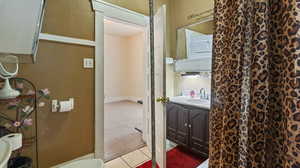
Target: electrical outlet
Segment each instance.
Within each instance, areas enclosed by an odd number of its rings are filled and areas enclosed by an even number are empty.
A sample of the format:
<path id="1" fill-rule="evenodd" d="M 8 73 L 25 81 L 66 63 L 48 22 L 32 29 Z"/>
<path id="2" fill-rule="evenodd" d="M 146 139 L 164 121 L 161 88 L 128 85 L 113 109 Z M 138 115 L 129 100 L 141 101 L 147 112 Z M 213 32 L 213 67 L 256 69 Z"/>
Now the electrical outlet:
<path id="1" fill-rule="evenodd" d="M 91 58 L 84 58 L 83 63 L 83 67 L 86 68 L 94 68 L 94 60 Z"/>
<path id="2" fill-rule="evenodd" d="M 52 100 L 52 112 L 57 112 L 59 105 L 58 104 L 58 100 Z"/>

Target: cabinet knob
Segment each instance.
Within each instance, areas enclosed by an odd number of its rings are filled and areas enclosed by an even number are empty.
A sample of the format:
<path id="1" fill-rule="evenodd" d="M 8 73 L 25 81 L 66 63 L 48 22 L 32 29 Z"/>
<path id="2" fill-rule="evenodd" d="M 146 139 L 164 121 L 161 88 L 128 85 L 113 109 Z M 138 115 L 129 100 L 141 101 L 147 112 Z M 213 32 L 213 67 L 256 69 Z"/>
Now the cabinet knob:
<path id="1" fill-rule="evenodd" d="M 192 125 L 191 124 L 187 127 L 192 128 Z"/>
<path id="2" fill-rule="evenodd" d="M 188 124 L 186 123 L 184 125 L 186 128 Z"/>

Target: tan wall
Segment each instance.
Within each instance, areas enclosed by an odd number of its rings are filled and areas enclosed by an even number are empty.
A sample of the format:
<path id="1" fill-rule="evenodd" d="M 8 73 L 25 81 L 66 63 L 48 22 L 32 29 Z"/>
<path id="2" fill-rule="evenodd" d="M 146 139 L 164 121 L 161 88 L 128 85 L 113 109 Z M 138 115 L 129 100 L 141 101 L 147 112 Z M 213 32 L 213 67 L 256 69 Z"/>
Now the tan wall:
<path id="1" fill-rule="evenodd" d="M 75 98 L 75 108 L 72 112 L 66 113 L 52 113 L 50 109 L 50 102 L 38 112 L 38 134 L 39 162 L 39 168 L 45 168 L 94 152 L 94 69 L 82 69 L 82 61 L 84 57 L 94 58 L 94 48 L 82 46 L 41 41 L 38 52 L 37 60 L 37 64 L 25 64 L 20 66 L 20 77 L 24 77 L 34 82 L 38 88 L 49 88 L 51 92 L 51 98 L 62 100 L 71 97 Z M 91 6 L 90 0 L 48 0 L 47 4 L 44 22 L 42 32 L 47 33 L 94 40 L 94 15 Z"/>
<path id="2" fill-rule="evenodd" d="M 105 1 L 128 9 L 142 14 L 148 15 L 149 13 L 149 9 L 148 0 L 103 0 Z"/>
<path id="3" fill-rule="evenodd" d="M 174 27 L 176 28 L 184 26 L 197 22 L 197 19 L 199 18 L 194 18 L 190 19 L 189 16 L 193 14 L 198 14 L 208 10 L 213 9 L 214 5 L 214 1 L 212 0 L 171 0 L 171 5 L 172 10 L 171 12 L 174 17 L 173 18 Z"/>
<path id="4" fill-rule="evenodd" d="M 91 0 L 48 0 L 46 6 L 45 18 L 42 32 L 53 34 L 73 37 L 91 40 L 94 40 L 94 13 L 92 9 Z"/>
<path id="5" fill-rule="evenodd" d="M 193 31 L 199 32 L 205 34 L 213 34 L 214 32 L 214 21 L 210 21 L 200 24 L 192 26 L 189 27 L 190 30 L 195 30 Z"/>
<path id="6" fill-rule="evenodd" d="M 124 37 L 113 35 L 105 35 L 105 96 L 107 100 L 114 98 L 121 97 L 144 98 L 144 68 L 145 46 L 145 38 L 143 33 L 141 33 L 136 35 L 128 37 Z"/>
<path id="7" fill-rule="evenodd" d="M 105 35 L 104 44 L 104 73 L 105 71 L 104 78 L 104 85 L 105 99 L 108 99 L 116 97 L 127 96 L 126 90 L 127 88 L 126 82 L 127 70 L 126 72 L 127 67 L 126 62 L 127 64 L 127 54 L 128 50 L 126 45 L 123 44 L 127 44 L 129 40 L 125 37 L 118 36 L 112 35 Z"/>
<path id="8" fill-rule="evenodd" d="M 127 55 L 127 70 L 126 81 L 128 85 L 126 89 L 127 93 L 127 95 L 136 98 L 142 98 L 144 97 L 145 89 L 145 80 L 144 76 L 145 70 L 144 71 L 145 45 L 145 38 L 144 33 L 140 33 L 140 34 L 133 36 L 129 37 L 127 46 L 128 50 Z"/>
<path id="9" fill-rule="evenodd" d="M 209 92 L 211 88 L 211 79 L 209 78 L 200 77 L 192 76 L 187 76 L 183 77 L 178 73 L 176 73 L 175 78 L 175 94 L 176 96 L 180 96 L 181 95 L 183 90 L 189 90 L 189 89 L 193 90 L 198 91 L 202 88 L 206 88 Z"/>

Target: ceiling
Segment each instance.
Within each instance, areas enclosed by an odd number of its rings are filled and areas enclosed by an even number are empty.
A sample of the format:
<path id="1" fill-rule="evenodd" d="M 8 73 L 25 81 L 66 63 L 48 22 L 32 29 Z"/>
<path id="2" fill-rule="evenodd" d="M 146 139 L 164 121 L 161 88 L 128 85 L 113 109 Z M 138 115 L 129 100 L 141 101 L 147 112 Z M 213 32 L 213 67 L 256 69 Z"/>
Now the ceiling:
<path id="1" fill-rule="evenodd" d="M 112 35 L 123 36 L 127 37 L 132 36 L 141 33 L 144 31 L 142 27 L 137 26 L 130 24 L 129 24 L 118 22 L 111 20 L 105 19 L 104 22 L 104 28 L 105 34 L 110 34 Z"/>

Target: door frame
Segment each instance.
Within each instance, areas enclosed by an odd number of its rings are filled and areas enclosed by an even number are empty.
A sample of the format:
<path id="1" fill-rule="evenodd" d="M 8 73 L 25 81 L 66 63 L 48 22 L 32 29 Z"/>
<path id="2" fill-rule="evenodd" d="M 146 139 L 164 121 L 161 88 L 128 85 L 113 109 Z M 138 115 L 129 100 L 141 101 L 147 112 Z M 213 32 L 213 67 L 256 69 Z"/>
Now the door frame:
<path id="1" fill-rule="evenodd" d="M 106 2 L 102 0 L 92 0 L 92 5 L 95 12 L 95 44 L 96 42 L 95 49 L 95 143 L 95 150 L 94 148 L 95 158 L 104 159 L 104 21 L 105 17 L 113 19 L 140 26 L 147 28 L 149 24 L 149 17 L 144 15 L 110 3 Z M 148 39 L 148 32 L 146 28 L 145 34 L 146 39 Z M 146 51 L 145 56 L 147 59 L 148 55 L 148 50 L 149 49 L 145 48 Z M 146 137 L 142 137 L 147 141 L 149 139 Z M 145 47 L 148 47 L 148 43 L 145 43 Z"/>

